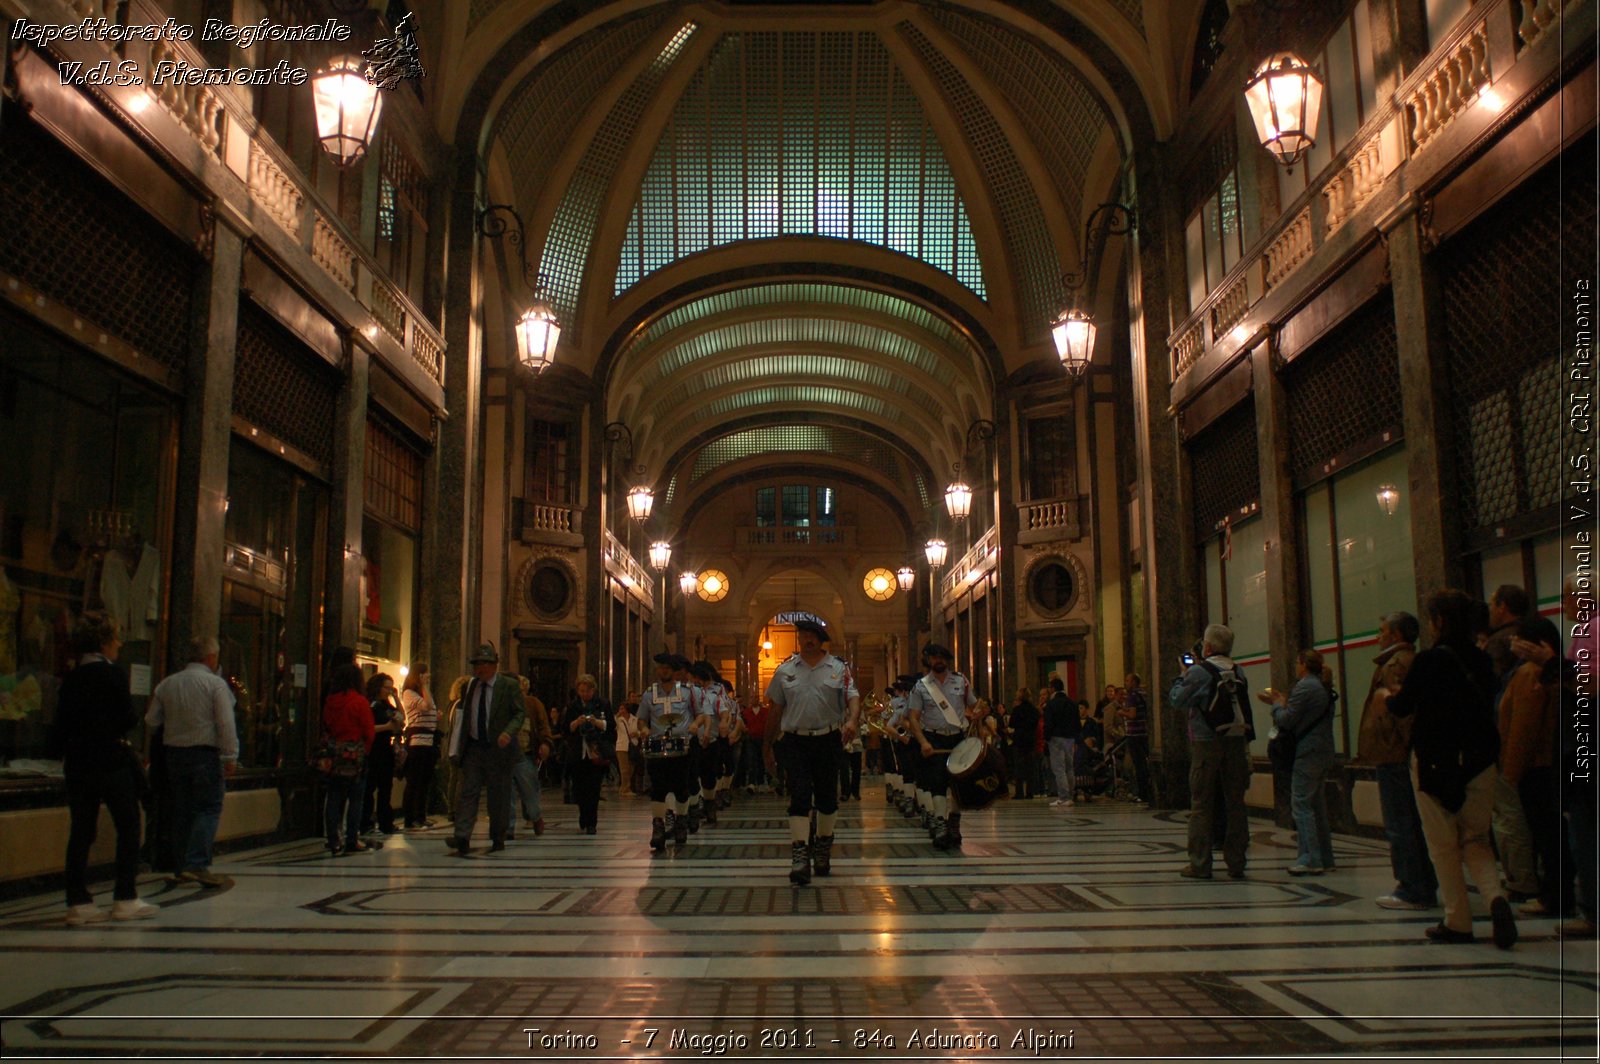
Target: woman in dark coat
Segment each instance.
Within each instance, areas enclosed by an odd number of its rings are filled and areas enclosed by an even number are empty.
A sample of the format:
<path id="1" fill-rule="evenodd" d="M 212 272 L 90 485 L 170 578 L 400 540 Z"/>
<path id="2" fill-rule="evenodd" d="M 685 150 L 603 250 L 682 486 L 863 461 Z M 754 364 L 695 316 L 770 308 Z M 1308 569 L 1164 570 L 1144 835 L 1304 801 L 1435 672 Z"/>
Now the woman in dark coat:
<path id="1" fill-rule="evenodd" d="M 558 734 L 567 737 L 566 756 L 568 775 L 572 782 L 574 798 L 579 810 L 579 829 L 586 834 L 596 834 L 600 790 L 615 752 L 616 726 L 613 710 L 607 701 L 598 697 L 596 684 L 592 675 L 579 676 L 576 686 L 577 696 L 568 706 L 562 717 Z"/>
<path id="2" fill-rule="evenodd" d="M 1480 894 L 1489 900 L 1495 945 L 1506 950 L 1516 942 L 1517 930 L 1489 841 L 1499 742 L 1492 700 L 1499 686 L 1492 664 L 1473 638 L 1473 600 L 1466 593 L 1448 588 L 1430 595 L 1425 607 L 1433 636 L 1433 647 L 1418 654 L 1397 693 L 1381 687 L 1373 696 L 1384 698 L 1394 717 L 1414 716 L 1412 774 L 1423 830 L 1445 905 L 1445 920 L 1425 933 L 1430 940 L 1441 943 L 1473 942 L 1472 916 L 1463 869 L 1465 863 Z"/>
<path id="3" fill-rule="evenodd" d="M 73 637 L 79 662 L 62 681 L 54 724 L 56 743 L 64 753 L 64 772 L 70 815 L 70 830 L 65 859 L 67 923 L 77 925 L 113 919 L 126 920 L 152 917 L 160 910 L 138 899 L 136 884 L 141 831 L 140 793 L 144 784 L 139 755 L 124 738 L 140 722 L 130 697 L 129 678 L 114 664 L 123 642 L 114 619 L 84 617 Z M 109 914 L 95 905 L 87 884 L 87 866 L 102 803 L 106 806 L 116 831 L 114 903 Z"/>

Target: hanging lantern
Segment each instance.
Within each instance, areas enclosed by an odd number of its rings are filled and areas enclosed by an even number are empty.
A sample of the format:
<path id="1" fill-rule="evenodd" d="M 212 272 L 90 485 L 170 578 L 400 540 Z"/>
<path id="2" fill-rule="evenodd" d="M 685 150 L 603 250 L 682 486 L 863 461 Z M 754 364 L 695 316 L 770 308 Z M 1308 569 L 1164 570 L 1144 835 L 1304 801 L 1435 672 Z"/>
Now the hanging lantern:
<path id="1" fill-rule="evenodd" d="M 953 519 L 965 519 L 970 513 L 973 496 L 972 487 L 961 481 L 955 481 L 947 487 L 944 494 L 947 511 Z"/>
<path id="2" fill-rule="evenodd" d="M 1096 334 L 1096 327 L 1091 317 L 1077 308 L 1062 313 L 1051 325 L 1051 332 L 1058 355 L 1067 372 L 1074 378 L 1083 376 L 1091 365 Z"/>
<path id="3" fill-rule="evenodd" d="M 632 488 L 626 495 L 626 503 L 629 516 L 637 522 L 643 522 L 649 517 L 653 507 L 653 489 L 647 485 L 639 485 Z"/>
<path id="4" fill-rule="evenodd" d="M 896 580 L 901 591 L 910 591 L 914 585 L 915 579 L 915 571 L 910 565 L 899 567 L 896 574 Z"/>
<path id="5" fill-rule="evenodd" d="M 697 592 L 699 584 L 697 575 L 693 572 L 685 572 L 680 575 L 679 580 L 680 589 L 685 596 L 693 595 Z"/>
<path id="6" fill-rule="evenodd" d="M 519 361 L 536 376 L 551 364 L 561 331 L 561 326 L 549 304 L 541 300 L 536 302 L 518 318 L 515 328 Z"/>
<path id="7" fill-rule="evenodd" d="M 1377 489 L 1376 494 L 1377 501 L 1380 508 L 1386 516 L 1392 517 L 1397 513 L 1401 497 L 1398 489 L 1393 484 L 1384 484 Z"/>
<path id="8" fill-rule="evenodd" d="M 650 545 L 648 552 L 649 561 L 652 567 L 659 572 L 664 572 L 670 563 L 671 551 L 670 543 L 663 541 L 656 541 Z"/>
<path id="9" fill-rule="evenodd" d="M 1245 87 L 1246 99 L 1262 145 L 1272 151 L 1283 164 L 1291 166 L 1307 151 L 1314 146 L 1324 84 L 1312 68 L 1292 52 L 1280 52 L 1271 56 L 1260 65 Z"/>
<path id="10" fill-rule="evenodd" d="M 937 569 L 943 566 L 947 560 L 948 546 L 944 540 L 935 538 L 928 541 L 925 545 L 925 554 L 930 567 Z"/>
<path id="11" fill-rule="evenodd" d="M 349 166 L 362 158 L 367 151 L 382 103 L 378 88 L 365 77 L 363 61 L 358 57 L 346 55 L 334 59 L 312 76 L 312 89 L 319 141 L 341 166 Z"/>

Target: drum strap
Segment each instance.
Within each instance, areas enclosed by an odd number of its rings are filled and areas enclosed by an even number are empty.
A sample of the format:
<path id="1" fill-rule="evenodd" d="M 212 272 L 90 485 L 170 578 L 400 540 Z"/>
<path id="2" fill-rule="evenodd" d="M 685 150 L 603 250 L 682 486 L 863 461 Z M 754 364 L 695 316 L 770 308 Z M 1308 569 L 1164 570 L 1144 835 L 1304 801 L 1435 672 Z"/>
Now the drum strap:
<path id="1" fill-rule="evenodd" d="M 960 716 L 953 708 L 938 685 L 934 683 L 931 675 L 925 675 L 920 682 L 925 695 L 938 706 L 948 727 L 960 728 L 961 724 Z"/>

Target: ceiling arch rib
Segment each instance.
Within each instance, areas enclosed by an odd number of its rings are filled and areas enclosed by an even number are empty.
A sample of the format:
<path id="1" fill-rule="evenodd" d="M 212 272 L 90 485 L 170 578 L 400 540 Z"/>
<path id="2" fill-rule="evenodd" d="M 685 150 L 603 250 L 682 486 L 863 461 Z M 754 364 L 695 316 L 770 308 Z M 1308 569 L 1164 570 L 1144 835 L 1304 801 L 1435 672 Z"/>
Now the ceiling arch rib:
<path id="1" fill-rule="evenodd" d="M 865 468 L 893 484 L 910 482 L 923 509 L 930 505 L 927 484 L 921 470 L 907 469 L 907 464 L 890 444 L 858 430 L 841 426 L 816 424 L 780 424 L 749 428 L 711 440 L 685 461 L 689 471 L 687 487 L 692 490 L 696 484 L 722 467 L 758 457 L 771 460 L 776 456 L 800 454 L 826 454 Z"/>
<path id="2" fill-rule="evenodd" d="M 950 275 L 979 296 L 986 295 L 984 269 L 966 209 L 931 123 L 875 30 L 725 32 L 692 77 L 658 140 L 623 234 L 612 288 L 619 295 L 653 272 L 690 255 L 729 243 L 799 235 L 867 242 L 916 258 Z"/>

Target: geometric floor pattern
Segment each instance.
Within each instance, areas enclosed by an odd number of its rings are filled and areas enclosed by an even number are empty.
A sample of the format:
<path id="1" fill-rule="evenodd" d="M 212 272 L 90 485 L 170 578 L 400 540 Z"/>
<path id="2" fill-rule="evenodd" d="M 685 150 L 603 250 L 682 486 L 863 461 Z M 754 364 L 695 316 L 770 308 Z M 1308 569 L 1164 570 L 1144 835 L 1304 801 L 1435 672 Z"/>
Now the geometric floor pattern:
<path id="1" fill-rule="evenodd" d="M 1271 1057 L 1595 1059 L 1597 1018 L 1596 944 L 1559 942 L 1551 921 L 1522 919 L 1517 947 L 1427 945 L 1421 934 L 1441 914 L 1382 911 L 1371 900 L 1392 887 L 1385 846 L 1374 840 L 1335 836 L 1338 872 L 1307 880 L 1287 877 L 1293 834 L 1254 819 L 1247 880 L 1183 880 L 1184 816 L 1106 802 L 1064 811 L 1009 800 L 963 818 L 964 850 L 940 854 L 871 787 L 864 802 L 842 806 L 833 876 L 802 889 L 787 885 L 787 824 L 781 798 L 744 797 L 679 853 L 650 857 L 647 803 L 609 793 L 596 837 L 577 833 L 574 810 L 546 791 L 547 834 L 466 861 L 447 856 L 443 833 L 392 837 L 381 852 L 333 860 L 314 839 L 235 854 L 217 862 L 230 885 L 206 893 L 147 879 L 140 891 L 163 911 L 154 921 L 67 928 L 59 894 L 0 905 L 0 1056 L 489 1058 L 562 1060 L 723 1059 L 1035 1060 Z"/>

